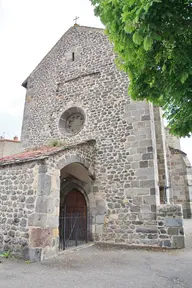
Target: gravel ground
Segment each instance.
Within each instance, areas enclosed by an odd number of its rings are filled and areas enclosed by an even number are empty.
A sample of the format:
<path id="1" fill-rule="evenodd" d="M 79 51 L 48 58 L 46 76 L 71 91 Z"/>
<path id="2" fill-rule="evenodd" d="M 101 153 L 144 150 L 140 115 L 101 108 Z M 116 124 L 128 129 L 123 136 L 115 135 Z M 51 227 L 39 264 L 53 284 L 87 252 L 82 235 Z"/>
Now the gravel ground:
<path id="1" fill-rule="evenodd" d="M 192 220 L 185 220 L 187 240 L 186 243 L 186 248 L 182 250 L 166 251 L 162 252 L 141 250 L 124 250 L 108 248 L 101 248 L 92 246 L 74 251 L 68 251 L 56 258 L 38 263 L 28 264 L 22 261 L 7 259 L 3 259 L 0 265 L 0 288 L 63 288 L 67 287 L 90 288 L 119 288 L 123 287 L 134 288 L 154 288 L 163 287 L 167 288 L 178 287 L 192 288 Z"/>

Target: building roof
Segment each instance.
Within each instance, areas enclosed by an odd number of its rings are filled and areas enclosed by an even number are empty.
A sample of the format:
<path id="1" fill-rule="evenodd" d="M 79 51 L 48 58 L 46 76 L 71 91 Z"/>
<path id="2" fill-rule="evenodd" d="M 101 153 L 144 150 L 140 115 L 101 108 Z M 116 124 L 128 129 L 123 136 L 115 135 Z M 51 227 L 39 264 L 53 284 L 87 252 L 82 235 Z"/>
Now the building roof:
<path id="1" fill-rule="evenodd" d="M 9 156 L 5 156 L 7 157 L 0 158 L 0 166 L 4 166 L 13 164 L 17 164 L 21 163 L 34 161 L 37 160 L 42 160 L 47 158 L 50 156 L 62 151 L 78 146 L 85 144 L 91 144 L 95 143 L 95 140 L 87 140 L 87 141 L 72 145 L 68 146 L 53 147 L 47 146 L 43 146 L 36 149 L 37 150 L 26 151 L 16 154 Z"/>
<path id="2" fill-rule="evenodd" d="M 58 151 L 60 151 L 64 149 L 62 146 L 62 148 L 54 147 L 48 147 L 44 146 L 42 147 L 41 147 L 36 150 L 34 150 L 23 152 L 9 156 L 6 156 L 2 158 L 0 158 L 0 166 L 3 166 L 9 164 L 24 162 L 26 162 L 37 159 L 41 158 L 42 159 L 46 158 L 46 156 L 47 156 Z"/>
<path id="3" fill-rule="evenodd" d="M 36 67 L 24 81 L 23 80 L 22 86 L 25 88 L 27 88 L 27 83 L 28 79 L 33 72 L 42 62 L 49 54 L 55 47 L 66 34 L 69 33 L 70 30 L 75 29 L 84 28 L 88 30 L 95 30 L 104 31 L 104 29 L 102 28 L 93 27 L 85 26 L 81 26 L 77 24 L 74 25 L 68 29 L 56 43 L 51 49 L 40 62 Z"/>
<path id="4" fill-rule="evenodd" d="M 0 142 L 9 142 L 20 143 L 20 141 L 19 140 L 9 139 L 4 138 L 0 138 Z"/>
<path id="5" fill-rule="evenodd" d="M 173 147 L 169 146 L 170 151 L 174 153 L 175 154 L 181 154 L 185 156 L 187 156 L 187 154 L 181 150 L 179 149 L 177 149 Z"/>

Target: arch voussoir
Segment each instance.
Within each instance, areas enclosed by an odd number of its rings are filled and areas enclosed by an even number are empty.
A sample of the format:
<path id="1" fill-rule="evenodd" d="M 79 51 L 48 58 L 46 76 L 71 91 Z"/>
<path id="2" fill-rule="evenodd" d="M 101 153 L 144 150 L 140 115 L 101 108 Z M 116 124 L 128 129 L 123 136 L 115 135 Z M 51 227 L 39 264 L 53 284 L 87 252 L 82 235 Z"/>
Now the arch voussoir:
<path id="1" fill-rule="evenodd" d="M 78 163 L 84 166 L 88 172 L 89 175 L 91 179 L 95 179 L 93 165 L 90 160 L 86 159 L 86 157 L 77 153 L 72 153 L 74 154 L 69 154 L 61 156 L 62 157 L 58 160 L 57 167 L 60 170 L 69 165 L 73 163 Z"/>

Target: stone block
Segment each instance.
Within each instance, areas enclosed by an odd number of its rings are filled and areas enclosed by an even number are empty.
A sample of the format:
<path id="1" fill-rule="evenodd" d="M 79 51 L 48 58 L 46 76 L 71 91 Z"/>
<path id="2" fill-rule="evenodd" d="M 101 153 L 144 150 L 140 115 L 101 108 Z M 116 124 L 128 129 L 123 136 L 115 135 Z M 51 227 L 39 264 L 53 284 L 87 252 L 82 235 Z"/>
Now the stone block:
<path id="1" fill-rule="evenodd" d="M 103 225 L 95 225 L 95 233 L 99 235 L 102 235 L 103 231 Z"/>
<path id="2" fill-rule="evenodd" d="M 28 197 L 25 202 L 28 203 L 29 203 L 31 204 L 35 202 L 35 197 Z"/>
<path id="3" fill-rule="evenodd" d="M 141 116 L 141 121 L 151 120 L 150 119 L 150 115 L 149 114 Z"/>
<path id="4" fill-rule="evenodd" d="M 141 213 L 148 213 L 152 212 L 151 209 L 151 205 L 147 204 L 143 205 L 141 205 L 140 208 Z"/>
<path id="5" fill-rule="evenodd" d="M 47 218 L 47 227 L 52 228 L 58 227 L 59 225 L 59 217 L 54 215 L 48 215 Z"/>
<path id="6" fill-rule="evenodd" d="M 138 219 L 142 221 L 143 220 L 155 220 L 156 216 L 156 213 L 150 212 L 152 213 L 140 213 L 138 217 L 140 218 Z"/>
<path id="7" fill-rule="evenodd" d="M 136 196 L 149 195 L 149 193 L 150 193 L 148 188 L 133 188 L 135 187 L 126 189 L 125 188 L 126 194 L 128 197 L 131 196 Z"/>
<path id="8" fill-rule="evenodd" d="M 54 211 L 55 206 L 55 202 L 54 199 L 46 197 L 38 197 L 36 201 L 36 212 L 39 213 L 53 213 Z"/>
<path id="9" fill-rule="evenodd" d="M 143 153 L 142 159 L 144 160 L 148 160 L 153 159 L 153 153 L 145 153 L 144 155 Z"/>
<path id="10" fill-rule="evenodd" d="M 158 234 L 150 234 L 149 236 L 148 234 L 148 239 L 157 239 L 158 238 Z"/>
<path id="11" fill-rule="evenodd" d="M 168 230 L 168 234 L 171 235 L 178 235 L 179 231 L 179 228 L 173 227 L 169 227 Z"/>
<path id="12" fill-rule="evenodd" d="M 151 205 L 151 212 L 156 212 L 157 210 L 157 206 L 155 205 Z"/>
<path id="13" fill-rule="evenodd" d="M 132 224 L 135 225 L 142 225 L 143 223 L 143 221 L 132 221 Z"/>
<path id="14" fill-rule="evenodd" d="M 150 195 L 156 195 L 156 189 L 154 188 L 150 188 Z"/>
<path id="15" fill-rule="evenodd" d="M 60 177 L 56 175 L 52 175 L 51 178 L 51 189 L 54 190 L 60 190 Z"/>
<path id="16" fill-rule="evenodd" d="M 140 227 L 136 228 L 136 232 L 138 233 L 142 233 L 153 234 L 157 233 L 157 228 L 155 227 L 148 227 L 142 226 L 144 227 Z"/>
<path id="17" fill-rule="evenodd" d="M 164 221 L 164 225 L 168 227 L 179 227 L 183 226 L 183 222 L 182 218 L 165 218 Z"/>
<path id="18" fill-rule="evenodd" d="M 142 203 L 142 196 L 135 196 L 137 197 L 133 197 L 133 204 L 136 205 L 141 205 Z"/>
<path id="19" fill-rule="evenodd" d="M 168 205 L 162 205 L 158 206 L 158 213 L 162 213 L 164 214 L 168 213 L 172 213 L 173 216 L 173 213 L 176 213 L 177 216 L 179 212 L 180 215 L 181 211 L 181 205 L 178 205 L 174 204 L 176 205 L 172 205 L 166 204 Z"/>
<path id="20" fill-rule="evenodd" d="M 154 169 L 153 167 L 151 168 L 140 168 L 136 170 L 135 175 L 139 177 L 142 176 L 148 176 L 146 177 L 150 180 L 153 180 L 154 178 Z"/>
<path id="21" fill-rule="evenodd" d="M 137 154 L 132 155 L 133 159 L 133 161 L 141 161 L 142 159 L 142 154 L 141 153 L 137 153 Z"/>
<path id="22" fill-rule="evenodd" d="M 117 214 L 110 214 L 109 217 L 110 220 L 115 220 L 113 221 L 119 220 L 117 219 L 121 216 Z"/>
<path id="23" fill-rule="evenodd" d="M 148 147 L 147 148 L 148 153 L 149 152 L 153 152 L 153 148 L 154 147 L 150 146 Z"/>
<path id="24" fill-rule="evenodd" d="M 148 161 L 141 161 L 139 162 L 140 168 L 147 168 L 148 166 Z"/>
<path id="25" fill-rule="evenodd" d="M 101 215 L 107 212 L 106 210 L 105 201 L 103 200 L 96 200 L 96 204 L 97 212 L 100 216 Z"/>
<path id="26" fill-rule="evenodd" d="M 140 187 L 145 188 L 154 188 L 155 186 L 155 181 L 153 180 L 144 180 L 140 181 Z"/>
<path id="27" fill-rule="evenodd" d="M 139 144 L 140 147 L 146 147 L 150 146 L 151 148 L 152 144 L 152 140 L 141 140 Z M 146 130 L 146 132 L 147 132 L 147 131 Z"/>
<path id="28" fill-rule="evenodd" d="M 169 240 L 164 240 L 160 242 L 160 247 L 164 247 L 171 248 L 171 241 Z"/>
<path id="29" fill-rule="evenodd" d="M 131 212 L 136 212 L 134 213 L 139 212 L 140 212 L 140 206 L 131 206 L 130 209 Z"/>
<path id="30" fill-rule="evenodd" d="M 45 164 L 43 164 L 39 166 L 39 173 L 46 173 L 47 171 L 47 165 Z"/>
<path id="31" fill-rule="evenodd" d="M 51 176 L 47 174 L 40 173 L 38 177 L 38 195 L 42 196 L 46 195 L 46 196 L 50 195 L 51 191 Z"/>
<path id="32" fill-rule="evenodd" d="M 137 153 L 142 153 L 140 154 L 146 153 L 146 147 L 138 147 L 137 149 Z M 142 161 L 140 162 L 144 162 L 146 161 Z M 148 162 L 148 161 L 147 160 L 147 162 Z M 148 167 L 148 166 L 147 165 L 147 167 Z"/>
<path id="33" fill-rule="evenodd" d="M 154 205 L 156 204 L 156 197 L 154 196 L 149 195 L 151 196 L 143 196 L 143 204 L 147 204 Z"/>
<path id="34" fill-rule="evenodd" d="M 134 193 L 135 191 L 134 195 L 141 196 L 145 195 L 149 195 L 150 194 L 150 190 L 147 188 L 136 188 L 138 189 L 134 189 Z"/>
<path id="35" fill-rule="evenodd" d="M 27 220 L 24 218 L 22 218 L 20 222 L 20 226 L 22 227 L 26 227 L 27 223 Z"/>
<path id="36" fill-rule="evenodd" d="M 36 213 L 34 214 L 29 215 L 28 220 L 28 226 L 31 226 L 44 228 L 46 227 L 47 217 L 47 215 L 45 214 Z"/>
<path id="37" fill-rule="evenodd" d="M 26 260 L 30 260 L 32 262 L 37 262 L 41 261 L 42 249 L 40 248 L 25 248 L 23 251 L 23 258 Z"/>
<path id="38" fill-rule="evenodd" d="M 104 223 L 105 215 L 96 215 L 96 224 L 103 224 Z"/>
<path id="39" fill-rule="evenodd" d="M 32 228 L 30 229 L 29 246 L 32 248 L 38 247 L 43 248 L 47 246 L 52 246 L 53 238 L 53 236 L 52 229 L 48 228 L 44 229 L 40 228 Z"/>
<path id="40" fill-rule="evenodd" d="M 131 182 L 131 187 L 134 188 L 140 187 L 140 181 L 138 180 L 134 180 L 132 181 Z"/>
<path id="41" fill-rule="evenodd" d="M 60 170 L 66 166 L 66 159 L 64 158 L 65 159 L 61 159 L 58 164 L 57 166 L 59 170 Z"/>
<path id="42" fill-rule="evenodd" d="M 99 187 L 97 186 L 93 186 L 93 192 L 98 192 L 99 191 Z"/>
<path id="43" fill-rule="evenodd" d="M 173 236 L 172 244 L 172 248 L 179 249 L 185 248 L 185 245 L 184 236 Z"/>

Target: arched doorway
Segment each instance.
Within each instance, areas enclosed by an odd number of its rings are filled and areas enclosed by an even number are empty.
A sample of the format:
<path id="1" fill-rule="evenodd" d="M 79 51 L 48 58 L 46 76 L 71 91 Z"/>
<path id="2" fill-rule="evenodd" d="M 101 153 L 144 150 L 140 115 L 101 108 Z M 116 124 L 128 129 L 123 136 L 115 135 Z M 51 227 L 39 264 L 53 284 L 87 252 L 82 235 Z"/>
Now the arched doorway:
<path id="1" fill-rule="evenodd" d="M 65 198 L 64 203 L 64 207 L 66 207 L 66 213 L 69 217 L 70 216 L 78 214 L 81 216 L 82 216 L 86 217 L 87 213 L 87 207 L 85 199 L 83 194 L 77 189 L 74 189 L 68 193 Z"/>
<path id="2" fill-rule="evenodd" d="M 60 249 L 64 250 L 65 249 L 69 247 L 76 246 L 87 242 L 88 240 L 88 223 L 87 206 L 86 201 L 84 196 L 79 190 L 75 188 L 70 191 L 65 197 L 64 202 L 65 203 L 61 204 L 60 211 L 60 225 L 59 229 L 60 233 Z"/>

